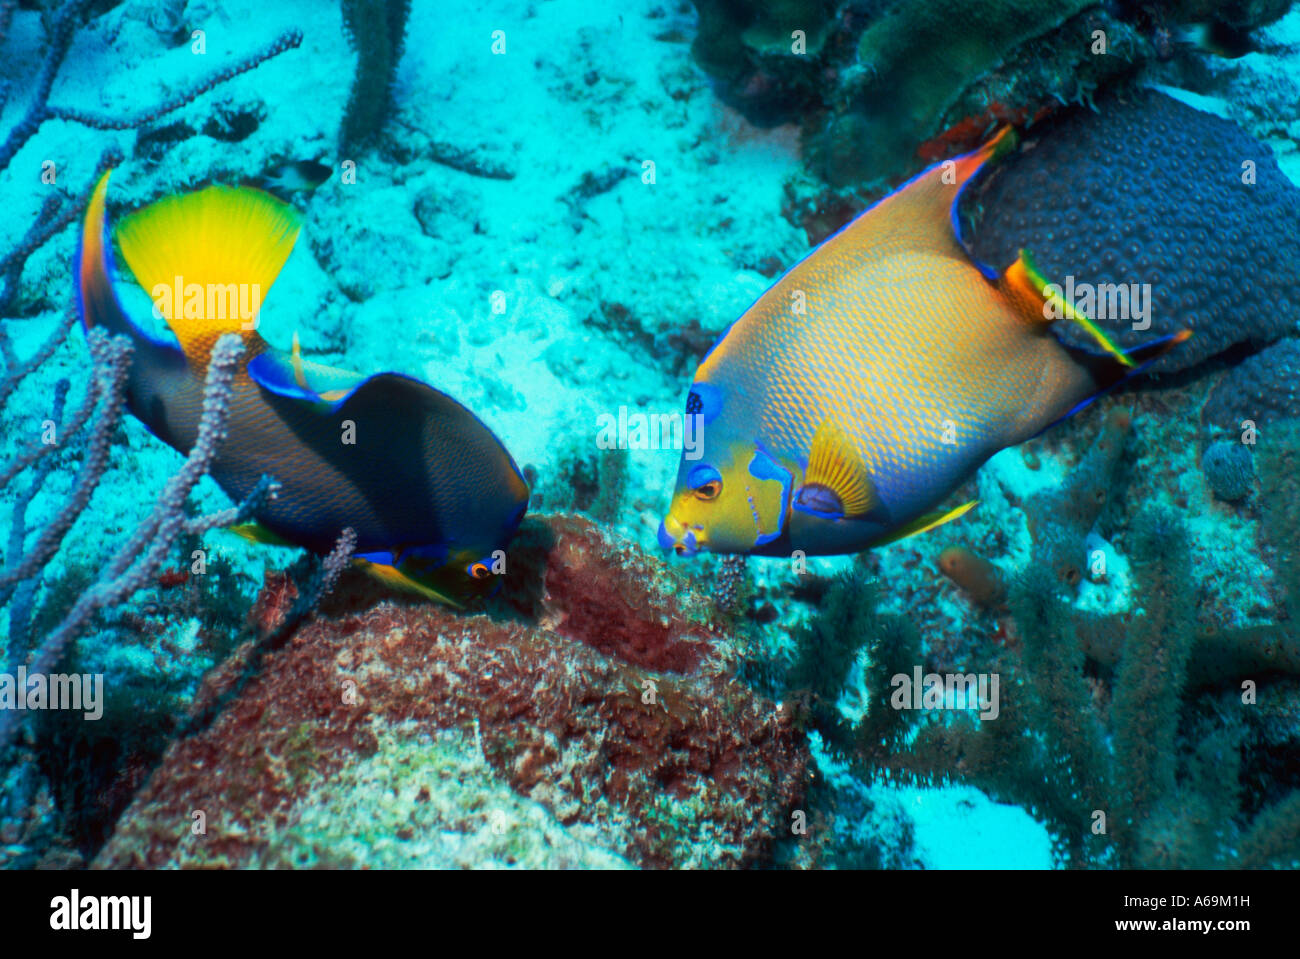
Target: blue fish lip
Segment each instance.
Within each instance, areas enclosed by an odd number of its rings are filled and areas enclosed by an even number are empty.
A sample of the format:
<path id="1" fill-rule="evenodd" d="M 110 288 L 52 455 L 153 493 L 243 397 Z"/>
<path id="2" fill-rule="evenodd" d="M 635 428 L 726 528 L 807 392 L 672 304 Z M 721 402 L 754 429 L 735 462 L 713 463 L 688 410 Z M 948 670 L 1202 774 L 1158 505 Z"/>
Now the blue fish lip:
<path id="1" fill-rule="evenodd" d="M 683 531 L 679 538 L 673 535 L 669 530 L 667 524 L 671 516 L 660 523 L 657 535 L 658 542 L 661 548 L 674 551 L 679 556 L 693 556 L 697 554 L 700 548 L 697 542 L 694 530 L 684 527 L 674 519 L 674 525 L 681 527 Z"/>

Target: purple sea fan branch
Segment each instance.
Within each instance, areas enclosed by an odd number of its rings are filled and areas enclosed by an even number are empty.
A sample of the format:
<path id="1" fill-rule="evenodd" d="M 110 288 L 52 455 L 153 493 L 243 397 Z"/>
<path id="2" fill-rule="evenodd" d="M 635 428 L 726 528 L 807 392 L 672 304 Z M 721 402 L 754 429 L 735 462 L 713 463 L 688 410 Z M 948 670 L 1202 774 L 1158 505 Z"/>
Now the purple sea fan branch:
<path id="1" fill-rule="evenodd" d="M 39 585 L 35 576 L 13 586 L 0 588 L 0 606 L 9 604 L 9 654 L 16 659 L 27 646 L 28 632 L 34 599 Z M 52 456 L 41 461 L 33 472 L 26 489 L 16 496 L 13 508 L 7 555 L 11 563 L 23 555 L 27 528 L 26 512 L 31 503 L 43 488 L 45 481 L 56 462 Z M 70 382 L 62 378 L 56 385 L 51 419 L 57 423 L 62 421 Z"/>
<path id="2" fill-rule="evenodd" d="M 88 390 L 82 406 L 65 429 L 65 435 L 73 435 L 85 424 L 96 405 L 102 405 L 103 409 L 89 440 L 88 449 L 71 496 L 21 559 L 11 556 L 9 565 L 0 572 L 0 603 L 7 599 L 10 587 L 36 574 L 58 550 L 66 534 L 84 510 L 107 467 L 112 436 L 120 419 L 125 385 L 130 363 L 130 343 L 123 338 L 108 339 L 102 331 L 96 330 L 91 333 L 91 352 L 96 361 L 96 381 Z M 25 466 L 58 447 L 37 445 L 37 456 L 27 455 L 19 458 L 14 465 Z M 12 466 L 5 473 L 5 482 L 16 471 Z"/>
<path id="3" fill-rule="evenodd" d="M 50 119 L 63 120 L 102 130 L 129 130 L 142 126 L 182 107 L 218 86 L 301 44 L 302 34 L 297 30 L 290 30 L 248 57 L 222 69 L 160 104 L 130 116 L 116 117 L 59 106 L 48 107 L 45 115 Z"/>
<path id="4" fill-rule="evenodd" d="M 8 136 L 0 146 L 0 171 L 6 169 L 16 154 L 39 129 L 43 122 L 49 117 L 48 100 L 56 77 L 67 54 L 77 21 L 85 0 L 69 0 L 53 14 L 48 31 L 46 55 L 41 65 L 33 97 L 23 118 L 13 127 Z"/>
<path id="5" fill-rule="evenodd" d="M 333 550 L 323 561 L 319 580 L 315 585 L 313 607 L 317 606 L 320 601 L 333 590 L 343 572 L 349 564 L 356 547 L 357 537 L 355 530 L 351 527 L 346 527 L 342 531 Z"/>
<path id="6" fill-rule="evenodd" d="M 186 531 L 187 521 L 183 511 L 186 498 L 201 478 L 207 473 L 225 435 L 230 396 L 237 365 L 244 347 L 236 335 L 228 334 L 219 339 L 213 349 L 205 383 L 203 407 L 197 437 L 183 467 L 168 481 L 153 511 L 107 565 L 104 575 L 79 598 L 62 622 L 54 628 L 35 653 L 29 668 L 34 673 L 49 673 L 98 610 L 119 603 L 148 584 L 161 567 L 174 543 Z M 9 744 L 18 726 L 20 714 L 12 710 L 0 712 L 0 750 Z M 265 493 L 263 483 L 257 489 Z"/>
<path id="7" fill-rule="evenodd" d="M 142 586 L 146 578 L 160 566 L 171 544 L 185 529 L 184 503 L 192 489 L 207 472 L 220 444 L 224 440 L 230 392 L 235 372 L 235 366 L 243 352 L 243 345 L 234 334 L 226 334 L 219 339 L 213 349 L 205 383 L 203 410 L 195 442 L 185 462 L 164 488 L 151 515 L 113 559 L 101 584 L 116 594 L 135 580 L 139 583 L 116 596 L 121 600 Z M 136 570 L 150 564 L 154 566 L 153 571 Z"/>
<path id="8" fill-rule="evenodd" d="M 50 106 L 48 102 L 54 82 L 66 56 L 85 0 L 69 0 L 54 16 L 47 39 L 48 48 L 40 69 L 35 91 L 26 113 L 0 146 L 0 171 L 6 169 L 17 153 L 48 119 L 60 119 L 103 130 L 125 130 L 135 128 L 182 107 L 221 84 L 288 50 L 298 47 L 303 39 L 300 31 L 290 30 L 251 55 L 214 73 L 158 105 L 146 109 L 130 117 L 117 118 L 67 107 Z"/>
<path id="9" fill-rule="evenodd" d="M 200 535 L 215 528 L 227 528 L 234 525 L 247 522 L 269 501 L 274 499 L 281 487 L 271 476 L 264 475 L 244 500 L 235 506 L 186 521 L 185 532 L 190 535 Z"/>
<path id="10" fill-rule="evenodd" d="M 50 359 L 64 341 L 77 319 L 76 304 L 70 303 L 58 326 L 32 357 L 24 362 L 19 362 L 15 359 L 11 360 L 4 377 L 0 382 L 0 408 L 5 403 L 21 381 Z M 4 327 L 0 327 L 0 350 L 6 354 L 6 359 L 11 351 L 8 347 L 7 334 Z"/>
<path id="11" fill-rule="evenodd" d="M 263 631 L 253 642 L 237 678 L 223 691 L 209 700 L 187 718 L 180 727 L 179 734 L 182 738 L 190 736 L 210 725 L 222 708 L 238 695 L 252 677 L 256 675 L 264 658 L 268 653 L 281 647 L 292 637 L 299 626 L 316 611 L 323 600 L 335 587 L 352 560 L 357 541 L 355 529 L 346 526 L 341 532 L 331 552 L 322 559 L 311 581 L 304 586 L 290 608 L 277 623 Z"/>
<path id="12" fill-rule="evenodd" d="M 59 427 L 61 434 L 68 438 L 78 433 L 90 418 L 98 401 L 104 393 L 103 373 L 108 372 L 119 393 L 116 406 L 120 406 L 120 390 L 124 385 L 130 355 L 116 356 L 119 351 L 129 354 L 129 344 L 123 339 L 120 344 L 110 347 L 106 336 L 100 331 L 93 331 L 88 340 L 93 361 L 96 365 L 96 373 L 80 406 L 67 424 Z M 60 446 L 36 442 L 10 462 L 0 473 L 0 488 L 5 488 L 23 471 L 58 450 Z M 116 412 L 113 421 L 108 427 L 110 434 L 116 423 Z M 0 575 L 0 586 L 4 583 L 3 575 Z"/>
<path id="13" fill-rule="evenodd" d="M 289 638 L 300 624 L 318 608 L 323 599 L 331 593 L 352 559 L 356 547 L 357 535 L 353 527 L 346 527 L 341 532 L 331 552 L 323 558 L 312 580 L 303 587 L 300 594 L 280 623 L 259 641 L 259 650 L 263 651 L 277 648 Z"/>
<path id="14" fill-rule="evenodd" d="M 46 199 L 36 220 L 15 248 L 0 259 L 0 279 L 4 284 L 0 297 L 0 310 L 7 311 L 15 299 L 21 273 L 29 257 L 77 219 L 87 205 L 97 183 L 104 171 L 123 162 L 123 155 L 117 147 L 109 147 L 101 153 L 93 174 L 83 190 L 68 202 L 60 194 L 51 195 Z"/>

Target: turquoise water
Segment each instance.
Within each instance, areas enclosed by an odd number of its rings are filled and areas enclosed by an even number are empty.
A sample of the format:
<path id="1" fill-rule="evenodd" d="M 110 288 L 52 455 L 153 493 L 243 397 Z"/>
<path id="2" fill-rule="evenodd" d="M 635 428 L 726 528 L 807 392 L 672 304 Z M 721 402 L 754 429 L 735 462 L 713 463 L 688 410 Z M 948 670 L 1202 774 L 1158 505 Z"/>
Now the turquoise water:
<path id="1" fill-rule="evenodd" d="M 790 3 L 319 3 L 245 4 L 236 0 L 6 7 L 0 169 L 3 210 L 0 604 L 0 863 L 7 867 L 796 868 L 1153 868 L 1294 866 L 1300 780 L 1295 467 L 1300 453 L 1294 231 L 1300 217 L 1300 11 L 1205 24 L 1185 5 Z M 951 232 L 978 248 L 1020 247 L 1015 217 L 1043 232 L 1031 241 L 1044 280 L 1073 291 L 1095 261 L 1153 295 L 1150 320 L 1088 305 L 1104 335 L 1014 307 Z M 820 244 L 884 196 L 916 198 L 915 187 L 1010 124 L 1021 144 L 974 180 L 955 219 L 947 195 L 906 215 L 897 259 L 829 260 Z M 1156 181 L 1145 142 L 1034 177 L 1074 117 L 1101 136 L 1148 86 L 1177 101 L 1150 111 L 1155 155 L 1182 135 L 1207 147 L 1171 174 L 1193 197 L 1171 209 L 1132 200 L 1124 185 Z M 153 221 L 138 244 L 116 233 L 110 286 L 95 287 L 91 190 L 108 166 L 107 225 L 146 223 L 164 197 L 209 197 L 216 220 Z M 227 331 L 243 344 L 206 458 L 194 448 L 213 339 Z M 220 321 L 202 296 L 187 327 L 145 274 L 185 300 L 188 281 L 243 284 L 245 316 Z M 813 471 L 810 443 L 835 400 L 846 472 Z M 1190 328 L 1196 335 L 1129 379 L 1106 351 L 1137 350 Z M 121 333 L 135 345 L 114 381 L 110 345 L 92 352 L 83 324 Z M 275 221 L 298 231 L 282 270 L 255 261 Z M 269 221 L 240 222 L 214 183 L 263 198 Z M 936 57 L 935 23 L 958 19 L 971 44 Z M 887 231 L 870 213 L 842 236 L 878 252 Z M 781 329 L 775 353 L 735 345 L 743 334 Z M 280 491 L 224 516 L 265 473 Z M 927 291 L 893 313 L 879 308 L 915 280 Z M 976 506 L 927 531 L 888 541 L 969 502 Z M 907 466 L 932 439 L 944 466 Z M 782 320 L 792 289 L 811 307 Z M 1102 397 L 1036 435 L 1105 386 Z"/>

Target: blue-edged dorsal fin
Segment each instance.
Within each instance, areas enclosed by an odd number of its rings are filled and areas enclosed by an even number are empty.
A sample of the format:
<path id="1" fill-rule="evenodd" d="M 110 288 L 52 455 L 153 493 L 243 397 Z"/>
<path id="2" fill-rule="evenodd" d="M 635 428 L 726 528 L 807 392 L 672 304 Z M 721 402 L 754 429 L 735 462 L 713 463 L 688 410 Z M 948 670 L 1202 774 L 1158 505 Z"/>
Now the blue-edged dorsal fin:
<path id="1" fill-rule="evenodd" d="M 409 437 L 409 466 L 414 475 L 426 476 L 431 462 L 441 463 L 473 446 L 507 477 L 509 496 L 526 503 L 529 489 L 513 459 L 492 431 L 469 408 L 419 379 L 394 372 L 382 372 L 366 376 L 301 360 L 290 353 L 269 350 L 256 356 L 248 365 L 249 376 L 268 393 L 299 403 L 321 417 L 314 428 L 333 431 L 339 427 L 328 419 L 336 415 L 352 423 L 351 432 L 360 446 L 342 446 L 336 442 L 317 446 L 317 450 L 329 449 L 335 454 L 382 449 L 394 436 Z"/>
<path id="2" fill-rule="evenodd" d="M 958 219 L 959 202 L 964 189 L 990 163 L 1014 149 L 1018 137 L 1012 126 L 1006 126 L 979 149 L 932 165 L 867 209 L 825 243 L 854 243 L 881 256 L 900 249 L 933 251 L 974 261 L 962 244 Z M 989 270 L 980 264 L 974 263 L 987 277 Z"/>

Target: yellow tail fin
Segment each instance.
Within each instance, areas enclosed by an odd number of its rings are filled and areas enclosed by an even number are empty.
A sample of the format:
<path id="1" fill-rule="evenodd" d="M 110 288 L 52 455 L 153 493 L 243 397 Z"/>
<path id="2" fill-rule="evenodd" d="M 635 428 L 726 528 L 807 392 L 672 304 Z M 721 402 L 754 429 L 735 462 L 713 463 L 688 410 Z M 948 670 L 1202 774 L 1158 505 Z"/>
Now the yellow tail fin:
<path id="1" fill-rule="evenodd" d="M 269 194 L 249 187 L 211 186 L 189 194 L 167 197 L 123 219 L 113 231 L 122 258 L 174 332 L 190 359 L 205 359 L 217 337 L 235 331 L 248 339 L 256 328 L 256 314 L 292 250 L 302 223 L 298 211 Z"/>

